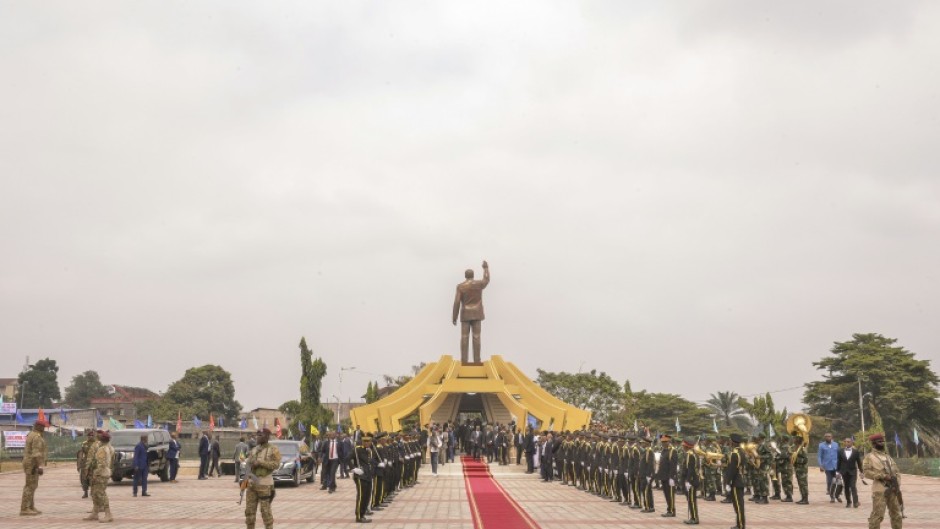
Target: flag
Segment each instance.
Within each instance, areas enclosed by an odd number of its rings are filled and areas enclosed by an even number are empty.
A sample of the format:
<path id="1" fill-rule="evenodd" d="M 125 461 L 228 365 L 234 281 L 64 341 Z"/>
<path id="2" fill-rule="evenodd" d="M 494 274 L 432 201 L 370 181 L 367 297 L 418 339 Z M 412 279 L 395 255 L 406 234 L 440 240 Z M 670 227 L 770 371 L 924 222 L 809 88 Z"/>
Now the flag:
<path id="1" fill-rule="evenodd" d="M 197 428 L 201 428 L 202 424 L 200 420 L 197 416 L 194 416 L 193 419 L 193 425 Z"/>
<path id="2" fill-rule="evenodd" d="M 773 438 L 776 435 L 773 427 L 772 424 L 768 424 L 768 437 L 769 437 Z"/>
<path id="3" fill-rule="evenodd" d="M 137 419 L 135 419 L 134 422 L 134 427 L 137 428 L 141 429 L 146 427 L 144 423 L 141 421 Z"/>
<path id="4" fill-rule="evenodd" d="M 222 428 L 224 427 L 224 419 L 221 415 L 219 418 L 219 427 Z"/>
<path id="5" fill-rule="evenodd" d="M 340 423 L 338 423 L 336 427 L 336 432 L 338 433 L 342 433 L 342 428 Z"/>
<path id="6" fill-rule="evenodd" d="M 103 418 L 97 410 L 96 411 L 96 427 L 98 428 L 102 428 L 103 426 Z"/>
<path id="7" fill-rule="evenodd" d="M 117 430 L 121 430 L 125 427 L 119 422 L 112 417 L 109 417 L 109 429 Z"/>
<path id="8" fill-rule="evenodd" d="M 215 423 L 213 415 L 210 412 L 209 423 L 209 427 L 210 431 L 214 431 L 215 425 Z"/>
<path id="9" fill-rule="evenodd" d="M 15 416 L 15 422 L 18 423 L 25 423 L 26 422 L 19 409 L 17 409 Z"/>
<path id="10" fill-rule="evenodd" d="M 152 416 L 150 415 L 148 415 L 146 423 L 148 428 L 152 428 L 153 426 Z"/>
<path id="11" fill-rule="evenodd" d="M 310 431 L 311 435 L 316 436 L 320 435 L 318 434 L 320 433 L 318 428 L 312 425 L 310 427 Z"/>
<path id="12" fill-rule="evenodd" d="M 715 418 L 713 418 L 713 429 L 716 434 L 720 433 L 719 432 L 719 429 Z"/>
<path id="13" fill-rule="evenodd" d="M 258 422 L 256 417 L 254 415 L 253 418 L 253 425 L 255 430 L 258 430 L 259 428 Z"/>
<path id="14" fill-rule="evenodd" d="M 73 441 L 76 439 L 76 432 L 74 428 L 72 428 L 71 431 L 71 437 Z"/>
<path id="15" fill-rule="evenodd" d="M 278 418 L 275 418 L 275 433 L 276 437 L 280 439 L 282 436 L 282 431 L 280 422 Z"/>
<path id="16" fill-rule="evenodd" d="M 293 435 L 291 427 L 289 425 L 288 430 L 288 438 L 293 439 Z"/>
<path id="17" fill-rule="evenodd" d="M 297 424 L 299 432 L 305 432 L 306 430 L 305 426 L 303 424 L 299 419 Z"/>
<path id="18" fill-rule="evenodd" d="M 681 433 L 681 427 L 678 416 L 677 418 L 676 416 L 676 420 L 675 424 L 677 433 Z"/>
<path id="19" fill-rule="evenodd" d="M 176 426 L 176 430 L 178 433 L 181 432 L 182 428 L 181 411 L 178 410 L 178 418 Z"/>
<path id="20" fill-rule="evenodd" d="M 239 428 L 243 430 L 247 429 L 247 419 L 243 417 L 239 425 Z"/>
<path id="21" fill-rule="evenodd" d="M 900 447 L 901 445 L 901 441 L 900 439 L 897 431 L 895 431 L 894 440 L 896 446 Z"/>
<path id="22" fill-rule="evenodd" d="M 919 447 L 919 436 L 916 427 L 913 430 L 913 439 L 915 446 L 915 447 Z"/>
<path id="23" fill-rule="evenodd" d="M 638 427 L 638 423 L 636 419 L 635 418 L 634 425 L 634 432 L 637 433 L 638 433 L 639 429 Z"/>
<path id="24" fill-rule="evenodd" d="M 42 407 L 39 408 L 39 409 L 37 421 L 47 422 L 46 421 L 46 419 L 44 411 Z M 915 430 L 915 436 L 916 434 L 916 428 Z"/>
<path id="25" fill-rule="evenodd" d="M 68 417 L 66 411 L 60 407 L 59 414 L 61 421 L 61 423 L 64 424 L 68 421 Z"/>

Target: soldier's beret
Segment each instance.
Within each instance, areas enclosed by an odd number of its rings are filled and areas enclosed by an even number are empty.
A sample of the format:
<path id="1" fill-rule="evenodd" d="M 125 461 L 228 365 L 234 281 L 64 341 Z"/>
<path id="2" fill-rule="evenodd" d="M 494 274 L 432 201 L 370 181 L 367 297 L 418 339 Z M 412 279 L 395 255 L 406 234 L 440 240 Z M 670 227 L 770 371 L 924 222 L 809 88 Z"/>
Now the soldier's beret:
<path id="1" fill-rule="evenodd" d="M 696 442 L 696 438 L 694 437 L 687 437 L 683 439 L 683 445 L 690 447 L 694 446 Z"/>
<path id="2" fill-rule="evenodd" d="M 877 433 L 870 436 L 868 437 L 869 441 L 883 440 L 886 438 L 885 437 L 883 433 Z"/>
<path id="3" fill-rule="evenodd" d="M 110 440 L 111 436 L 109 432 L 107 431 L 102 431 L 104 430 L 98 432 L 100 433 L 101 437 L 107 440 Z"/>
<path id="4" fill-rule="evenodd" d="M 741 435 L 736 433 L 731 433 L 730 438 L 731 442 L 738 444 L 743 442 L 745 441 L 745 437 Z"/>

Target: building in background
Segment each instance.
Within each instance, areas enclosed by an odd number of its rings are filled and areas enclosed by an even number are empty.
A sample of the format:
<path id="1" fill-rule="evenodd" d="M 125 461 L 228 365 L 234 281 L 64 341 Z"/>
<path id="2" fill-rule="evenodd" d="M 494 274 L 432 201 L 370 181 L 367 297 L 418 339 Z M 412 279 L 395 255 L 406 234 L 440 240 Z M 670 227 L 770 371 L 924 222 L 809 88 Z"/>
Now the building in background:
<path id="1" fill-rule="evenodd" d="M 92 408 L 96 409 L 105 420 L 112 418 L 124 425 L 130 424 L 132 426 L 134 420 L 137 416 L 137 408 L 140 403 L 160 399 L 160 395 L 148 389 L 128 386 L 112 385 L 108 387 L 109 397 L 93 398 L 90 402 Z"/>

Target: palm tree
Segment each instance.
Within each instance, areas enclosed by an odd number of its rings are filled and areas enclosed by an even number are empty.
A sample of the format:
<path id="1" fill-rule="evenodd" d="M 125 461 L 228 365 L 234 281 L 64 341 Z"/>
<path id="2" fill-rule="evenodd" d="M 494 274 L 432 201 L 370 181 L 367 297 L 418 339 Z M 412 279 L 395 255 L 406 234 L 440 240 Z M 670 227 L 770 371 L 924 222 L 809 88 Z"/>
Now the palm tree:
<path id="1" fill-rule="evenodd" d="M 716 420 L 725 427 L 732 427 L 742 431 L 748 431 L 752 426 L 746 410 L 739 405 L 740 397 L 737 393 L 731 391 L 720 391 L 715 394 L 711 394 L 711 398 L 704 405 L 716 414 Z"/>

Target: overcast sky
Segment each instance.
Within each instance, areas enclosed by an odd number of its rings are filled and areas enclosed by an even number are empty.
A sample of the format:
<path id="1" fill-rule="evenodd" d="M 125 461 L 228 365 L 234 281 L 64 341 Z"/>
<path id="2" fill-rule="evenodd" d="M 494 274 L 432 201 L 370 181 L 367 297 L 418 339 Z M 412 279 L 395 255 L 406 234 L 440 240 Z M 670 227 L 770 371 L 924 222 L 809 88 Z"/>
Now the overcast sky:
<path id="1" fill-rule="evenodd" d="M 940 67 L 940 4 L 933 2 L 549 2 L 0 2 L 0 341 L 4 376 L 17 376 L 26 357 L 57 359 L 63 389 L 76 373 L 94 368 L 105 382 L 164 389 L 189 367 L 217 363 L 233 373 L 238 399 L 246 408 L 273 407 L 298 396 L 300 336 L 329 365 L 322 395 L 357 400 L 369 380 L 409 372 L 412 365 L 459 352 L 459 331 L 449 323 L 454 290 L 467 268 L 489 259 L 493 279 L 485 294 L 484 355 L 501 354 L 534 378 L 537 370 L 602 370 L 638 389 L 679 393 L 697 402 L 722 389 L 746 395 L 798 386 L 820 376 L 810 363 L 856 331 L 889 335 L 924 359 L 940 361 Z M 801 407 L 801 389 L 775 393 L 778 404 Z"/>

